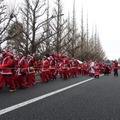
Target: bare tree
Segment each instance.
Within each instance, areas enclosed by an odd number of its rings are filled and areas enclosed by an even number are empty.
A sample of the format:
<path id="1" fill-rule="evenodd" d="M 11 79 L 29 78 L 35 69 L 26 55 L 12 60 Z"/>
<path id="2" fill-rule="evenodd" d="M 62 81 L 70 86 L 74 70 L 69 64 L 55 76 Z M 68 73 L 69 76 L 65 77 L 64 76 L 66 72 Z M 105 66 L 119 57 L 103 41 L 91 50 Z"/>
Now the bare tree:
<path id="1" fill-rule="evenodd" d="M 87 25 L 86 34 L 86 41 L 85 52 L 85 56 L 86 60 L 89 60 L 89 30 L 88 17 L 88 13 L 87 16 L 87 23 L 86 27 Z"/>
<path id="2" fill-rule="evenodd" d="M 72 57 L 74 57 L 75 52 L 76 38 L 76 24 L 75 11 L 75 0 L 74 0 L 73 9 L 73 21 L 72 25 L 73 23 L 72 30 L 72 43 L 71 41 L 72 45 L 72 49 L 71 51 L 72 53 Z"/>
<path id="3" fill-rule="evenodd" d="M 92 35 L 89 41 L 89 59 L 96 61 L 104 61 L 106 58 L 105 53 L 100 42 L 100 40 L 99 36 L 97 32 L 97 30 L 95 27 L 95 31 L 94 33 L 92 29 Z"/>
<path id="4" fill-rule="evenodd" d="M 69 12 L 68 14 L 68 18 L 67 22 L 68 20 L 67 25 L 67 30 L 68 34 L 65 40 L 68 41 L 70 41 L 67 45 L 66 43 L 65 51 L 67 51 L 67 53 L 70 57 L 71 55 L 71 49 L 70 45 L 71 39 L 72 41 L 71 37 L 72 37 L 70 29 L 71 30 L 72 30 L 71 27 L 70 14 Z"/>
<path id="5" fill-rule="evenodd" d="M 65 50 L 66 44 L 68 44 L 69 41 L 64 40 L 67 38 L 67 37 L 70 31 L 69 32 L 65 32 L 67 31 L 67 23 L 66 25 L 67 21 L 67 20 L 62 19 L 63 14 L 64 16 L 62 9 L 63 11 L 62 1 L 60 0 L 56 0 L 55 4 L 56 6 L 54 9 L 54 10 L 53 14 L 58 17 L 55 18 L 55 20 L 53 24 L 53 29 L 56 34 L 54 37 L 53 42 L 53 50 L 55 50 L 57 52 L 63 52 Z"/>
<path id="6" fill-rule="evenodd" d="M 11 13 L 7 14 L 7 5 L 4 4 L 4 0 L 0 0 L 0 46 L 1 48 L 1 44 L 7 40 L 6 36 L 7 38 L 7 30 L 12 21 L 15 16 L 14 13 L 14 9 L 9 12 Z"/>
<path id="7" fill-rule="evenodd" d="M 78 38 L 80 37 L 78 33 L 77 32 L 77 28 L 76 19 L 76 15 L 75 4 L 75 0 L 74 0 L 73 9 L 73 13 L 72 22 L 70 23 L 69 24 L 71 31 L 69 36 L 70 38 L 69 42 L 70 41 L 68 45 L 68 50 L 67 50 L 71 57 L 77 57 L 78 53 L 77 55 L 77 52 L 79 48 L 78 40 L 80 40 Z"/>
<path id="8" fill-rule="evenodd" d="M 12 24 L 10 26 L 8 30 L 8 34 L 7 38 L 8 38 L 7 42 L 7 46 L 9 50 L 15 51 L 17 54 L 17 51 L 19 51 L 24 48 L 24 43 L 25 41 L 23 33 L 24 32 L 24 28 L 22 24 L 23 23 L 21 23 L 17 21 Z"/>
<path id="9" fill-rule="evenodd" d="M 50 52 L 50 37 L 49 39 L 50 31 L 50 26 L 49 28 L 50 24 L 50 21 L 48 20 L 49 18 L 49 8 L 50 10 L 49 4 L 49 0 L 47 0 L 47 18 L 46 31 L 46 39 L 47 37 L 46 42 L 46 54 Z"/>
<path id="10" fill-rule="evenodd" d="M 100 39 L 98 34 L 97 33 L 96 31 L 95 38 L 95 51 L 94 52 L 95 56 L 95 60 L 100 61 L 104 61 L 106 58 L 105 53 L 100 42 Z"/>
<path id="11" fill-rule="evenodd" d="M 84 25 L 83 14 L 83 9 L 82 7 L 81 18 L 81 26 L 80 39 L 80 58 L 83 62 L 85 59 L 85 53 L 86 39 L 86 34 L 84 29 Z"/>
<path id="12" fill-rule="evenodd" d="M 43 36 L 42 27 L 45 23 L 46 25 L 46 20 L 45 22 L 43 18 L 42 18 L 43 16 L 46 12 L 46 1 L 35 0 L 29 1 L 31 0 L 24 0 L 25 2 L 24 8 L 21 8 L 22 13 L 24 21 L 25 31 L 24 33 L 26 42 L 25 43 L 26 48 L 25 50 L 30 52 L 35 53 L 39 44 L 43 42 L 43 38 L 42 40 Z"/>
<path id="13" fill-rule="evenodd" d="M 4 0 L 0 0 L 0 41 L 1 39 L 0 44 L 6 40 L 8 39 L 8 46 L 14 45 L 13 46 L 14 50 L 15 49 L 19 48 L 24 50 L 26 53 L 34 53 L 36 52 L 41 55 L 41 56 L 54 50 L 57 52 L 70 53 L 68 54 L 72 57 L 79 57 L 79 59 L 83 61 L 86 60 L 90 59 L 95 60 L 102 60 L 106 59 L 104 50 L 102 48 L 97 30 L 95 30 L 95 34 L 93 31 L 91 38 L 90 37 L 90 33 L 88 27 L 88 15 L 87 18 L 87 28 L 86 32 L 84 26 L 83 13 L 83 9 L 82 7 L 81 24 L 80 33 L 78 32 L 75 13 L 75 0 L 74 0 L 73 9 L 73 13 L 72 24 L 70 20 L 70 15 L 68 16 L 68 20 L 64 19 L 63 16 L 63 9 L 62 0 L 56 0 L 54 9 L 53 14 L 51 17 L 49 14 L 49 0 L 48 1 L 46 6 L 46 0 L 40 1 L 42 0 L 24 0 L 24 7 L 21 7 L 22 18 L 22 22 L 17 20 L 17 19 L 13 11 L 8 17 L 6 14 L 6 6 L 2 4 Z M 47 17 L 44 17 L 46 13 Z M 12 20 L 16 20 L 17 21 L 12 21 Z M 10 23 L 13 22 L 13 24 Z"/>

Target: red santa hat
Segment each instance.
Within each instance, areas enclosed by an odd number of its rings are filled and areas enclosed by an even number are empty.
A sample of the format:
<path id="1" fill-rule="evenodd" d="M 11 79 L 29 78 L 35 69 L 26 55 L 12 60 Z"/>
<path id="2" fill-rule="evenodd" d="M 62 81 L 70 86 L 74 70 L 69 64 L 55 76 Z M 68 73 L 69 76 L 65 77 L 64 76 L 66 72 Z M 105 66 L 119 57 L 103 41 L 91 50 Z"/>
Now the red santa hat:
<path id="1" fill-rule="evenodd" d="M 52 59 L 50 57 L 46 57 L 48 58 L 46 59 L 50 61 Z"/>
<path id="2" fill-rule="evenodd" d="M 13 52 L 9 52 L 7 53 L 11 56 L 14 56 Z"/>
<path id="3" fill-rule="evenodd" d="M 50 56 L 50 60 L 53 60 L 53 58 L 54 57 Z"/>
<path id="4" fill-rule="evenodd" d="M 3 51 L 1 52 L 8 53 L 8 49 L 6 48 L 5 48 L 1 50 Z"/>
<path id="5" fill-rule="evenodd" d="M 33 57 L 29 54 L 27 56 L 29 57 Z"/>
<path id="6" fill-rule="evenodd" d="M 21 52 L 19 52 L 19 55 L 23 55 L 23 53 Z"/>

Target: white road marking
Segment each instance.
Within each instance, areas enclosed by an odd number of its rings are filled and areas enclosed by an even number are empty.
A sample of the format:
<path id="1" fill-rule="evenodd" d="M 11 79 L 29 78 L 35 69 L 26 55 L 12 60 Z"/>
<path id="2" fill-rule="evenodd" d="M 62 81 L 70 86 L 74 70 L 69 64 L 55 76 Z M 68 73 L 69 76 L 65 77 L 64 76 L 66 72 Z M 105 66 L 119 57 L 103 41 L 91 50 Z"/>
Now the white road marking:
<path id="1" fill-rule="evenodd" d="M 31 99 L 26 101 L 12 106 L 4 109 L 0 110 L 0 116 L 9 112 L 17 109 L 25 106 L 38 101 L 48 97 L 56 94 L 64 91 L 74 87 L 82 84 L 90 81 L 94 79 L 95 78 L 91 78 L 86 80 L 85 80 L 72 85 L 68 86 L 64 88 L 62 88 L 58 90 L 54 91 L 50 93 L 48 93 L 44 95 Z"/>

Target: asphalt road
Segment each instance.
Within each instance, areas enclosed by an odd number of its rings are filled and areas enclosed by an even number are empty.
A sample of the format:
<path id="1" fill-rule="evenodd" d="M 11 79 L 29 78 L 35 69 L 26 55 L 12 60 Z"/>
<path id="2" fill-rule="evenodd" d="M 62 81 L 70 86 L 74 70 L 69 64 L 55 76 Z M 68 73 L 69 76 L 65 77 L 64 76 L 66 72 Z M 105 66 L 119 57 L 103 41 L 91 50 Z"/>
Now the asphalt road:
<path id="1" fill-rule="evenodd" d="M 114 77 L 112 73 L 111 75 L 107 76 L 103 76 L 98 79 L 92 79 L 83 83 L 80 82 L 82 82 L 92 77 L 86 76 L 80 76 L 66 80 L 59 79 L 59 78 L 55 81 L 51 81 L 47 83 L 40 83 L 39 81 L 39 77 L 37 77 L 37 81 L 36 85 L 31 88 L 29 88 L 22 90 L 17 90 L 17 91 L 13 93 L 9 93 L 7 88 L 4 88 L 0 91 L 0 120 L 120 120 L 120 77 Z M 19 108 L 19 106 L 14 110 L 9 109 L 10 111 L 3 114 L 1 112 L 4 109 L 17 104 L 20 103 L 33 99 L 33 100 L 37 97 L 43 96 L 47 94 L 52 92 L 52 93 L 62 88 L 62 89 L 69 86 L 76 84 L 77 83 L 81 83 L 77 85 L 66 90 L 61 91 L 55 94 L 49 94 L 49 96 L 40 99 L 35 102 L 32 102 L 29 104 Z"/>

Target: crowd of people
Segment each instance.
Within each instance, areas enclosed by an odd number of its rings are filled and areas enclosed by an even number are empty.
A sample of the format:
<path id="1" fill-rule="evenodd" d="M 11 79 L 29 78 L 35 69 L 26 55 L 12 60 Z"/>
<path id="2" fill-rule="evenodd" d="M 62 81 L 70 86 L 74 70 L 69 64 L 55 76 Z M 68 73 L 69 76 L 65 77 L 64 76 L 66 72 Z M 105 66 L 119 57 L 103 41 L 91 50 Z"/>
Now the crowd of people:
<path id="1" fill-rule="evenodd" d="M 0 90 L 4 86 L 8 87 L 10 92 L 12 92 L 16 91 L 17 88 L 22 89 L 29 88 L 33 86 L 35 84 L 36 80 L 36 73 L 39 73 L 41 83 L 45 83 L 49 81 L 52 81 L 57 79 L 57 78 L 59 74 L 60 78 L 65 80 L 70 78 L 71 77 L 75 77 L 81 74 L 83 75 L 87 75 L 92 76 L 99 77 L 99 74 L 103 73 L 106 75 L 110 74 L 113 69 L 113 67 L 114 66 L 115 75 L 118 76 L 118 74 L 117 70 L 118 64 L 116 60 L 114 63 L 114 65 L 112 66 L 109 64 L 102 62 L 98 62 L 90 60 L 88 61 L 81 62 L 77 59 L 75 58 L 71 58 L 71 59 L 65 54 L 58 53 L 54 52 L 50 55 L 45 55 L 41 61 L 37 61 L 35 55 L 36 54 L 31 55 L 29 54 L 26 56 L 24 56 L 23 52 L 19 52 L 16 56 L 5 48 L 3 49 L 2 50 L 0 56 Z"/>

